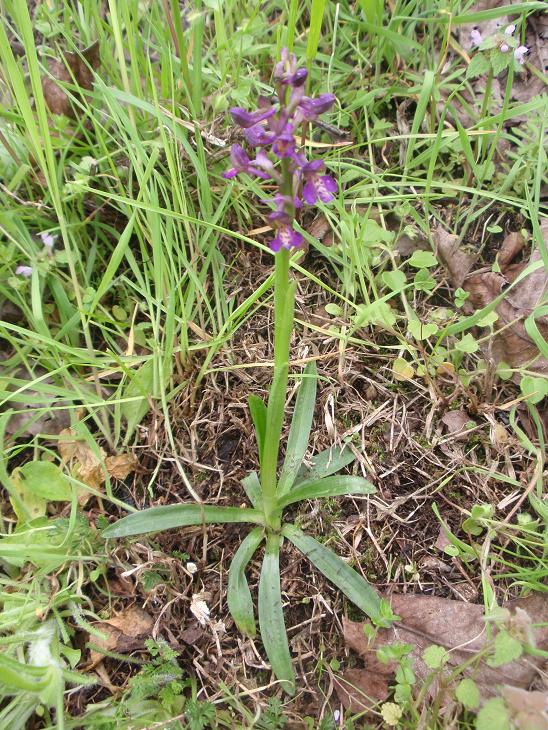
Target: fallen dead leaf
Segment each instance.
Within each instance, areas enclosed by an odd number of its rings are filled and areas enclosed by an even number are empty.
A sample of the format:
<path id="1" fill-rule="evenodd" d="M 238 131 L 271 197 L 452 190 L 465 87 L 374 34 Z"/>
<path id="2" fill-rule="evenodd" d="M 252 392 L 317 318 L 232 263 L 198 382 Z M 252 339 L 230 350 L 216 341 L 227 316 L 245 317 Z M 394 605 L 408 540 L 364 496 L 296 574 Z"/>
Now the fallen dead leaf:
<path id="1" fill-rule="evenodd" d="M 333 681 L 339 699 L 345 708 L 353 713 L 365 712 L 378 702 L 386 699 L 390 695 L 389 683 L 396 667 L 380 663 L 373 654 L 366 662 L 366 669 L 349 669 L 341 676 L 334 676 Z"/>
<path id="2" fill-rule="evenodd" d="M 121 654 L 128 654 L 142 647 L 145 639 L 150 636 L 154 623 L 153 619 L 144 611 L 137 607 L 132 607 L 105 621 L 94 625 L 105 635 L 104 639 L 94 636 L 90 636 L 90 643 L 98 648 L 90 650 L 90 663 L 86 669 L 93 669 L 105 656 L 103 652 L 115 652 Z"/>
<path id="3" fill-rule="evenodd" d="M 52 79 L 48 76 L 43 77 L 42 84 L 45 100 L 50 110 L 56 114 L 62 114 L 69 117 L 75 118 L 75 111 L 68 94 L 58 82 L 76 85 L 85 90 L 91 90 L 93 83 L 93 71 L 100 66 L 99 43 L 98 41 L 80 52 L 63 52 L 61 60 L 50 60 L 48 66 Z"/>
<path id="4" fill-rule="evenodd" d="M 540 267 L 512 288 L 495 309 L 498 319 L 495 324 L 496 332 L 486 345 L 482 345 L 485 355 L 496 364 L 503 361 L 515 369 L 526 364 L 528 369 L 543 374 L 548 374 L 548 360 L 541 355 L 536 345 L 527 332 L 524 322 L 533 311 L 546 300 L 548 289 L 548 271 Z M 540 253 L 535 250 L 529 262 L 510 263 L 523 246 L 520 234 L 510 234 L 502 244 L 499 256 L 500 273 L 489 270 L 481 270 L 470 273 L 475 257 L 461 249 L 459 238 L 438 227 L 434 234 L 438 258 L 447 270 L 455 287 L 461 287 L 470 294 L 465 304 L 465 311 L 471 313 L 487 306 L 531 263 L 540 260 Z M 544 338 L 548 340 L 548 315 L 535 318 L 537 328 Z M 517 373 L 515 379 L 520 380 Z"/>
<path id="5" fill-rule="evenodd" d="M 548 692 L 532 691 L 527 691 L 519 688 L 506 685 L 502 689 L 502 696 L 510 712 L 511 721 L 516 730 L 544 730 L 548 725 Z"/>
<path id="6" fill-rule="evenodd" d="M 362 711 L 367 695 L 377 702 L 386 699 L 391 676 L 395 667 L 381 664 L 376 657 L 376 649 L 396 641 L 413 645 L 411 657 L 414 661 L 413 668 L 419 684 L 432 672 L 423 661 L 422 655 L 426 647 L 436 644 L 450 650 L 448 665 L 449 670 L 471 658 L 472 654 L 482 650 L 485 640 L 484 606 L 435 597 L 408 594 L 391 596 L 390 600 L 393 610 L 402 619 L 391 628 L 379 630 L 373 646 L 369 645 L 364 630 L 364 624 L 343 619 L 343 628 L 346 644 L 360 655 L 365 665 L 365 669 L 353 670 L 351 675 L 344 673 L 336 685 L 339 697 L 344 706 L 353 711 L 360 705 Z M 504 684 L 524 689 L 529 686 L 542 662 L 539 657 L 528 656 L 523 659 L 495 668 L 482 664 L 480 673 L 474 677 L 484 698 L 492 695 L 498 685 Z M 548 620 L 548 600 L 541 594 L 510 602 L 505 606 L 510 612 L 510 624 L 513 631 L 525 635 L 532 630 L 537 648 L 544 651 L 548 646 L 548 627 L 532 629 L 530 616 L 538 625 Z M 353 684 L 360 690 L 353 693 L 348 690 Z"/>
<path id="7" fill-rule="evenodd" d="M 461 409 L 452 410 L 447 412 L 442 416 L 441 420 L 447 428 L 449 434 L 452 435 L 459 434 L 458 439 L 463 440 L 467 440 L 468 436 L 466 432 L 474 425 L 474 422 L 465 410 L 461 408 Z"/>
<path id="8" fill-rule="evenodd" d="M 137 468 L 137 462 L 134 456 L 130 453 L 105 457 L 106 453 L 102 448 L 98 447 L 99 456 L 94 452 L 86 442 L 76 436 L 74 429 L 66 428 L 61 431 L 58 446 L 62 460 L 72 468 L 75 477 L 95 490 L 100 490 L 106 478 L 105 470 L 111 478 L 124 479 Z M 85 505 L 92 495 L 85 488 L 78 491 L 78 501 L 81 506 Z"/>
<path id="9" fill-rule="evenodd" d="M 477 256 L 469 252 L 462 250 L 460 237 L 447 231 L 441 227 L 437 227 L 433 232 L 433 240 L 435 245 L 437 256 L 444 267 L 449 271 L 453 284 L 456 288 L 461 287 L 468 273 L 477 259 Z"/>
<path id="10" fill-rule="evenodd" d="M 135 456 L 129 453 L 112 456 L 107 457 L 105 461 L 106 468 L 111 478 L 122 480 L 126 478 L 131 473 L 136 470 L 137 464 Z"/>

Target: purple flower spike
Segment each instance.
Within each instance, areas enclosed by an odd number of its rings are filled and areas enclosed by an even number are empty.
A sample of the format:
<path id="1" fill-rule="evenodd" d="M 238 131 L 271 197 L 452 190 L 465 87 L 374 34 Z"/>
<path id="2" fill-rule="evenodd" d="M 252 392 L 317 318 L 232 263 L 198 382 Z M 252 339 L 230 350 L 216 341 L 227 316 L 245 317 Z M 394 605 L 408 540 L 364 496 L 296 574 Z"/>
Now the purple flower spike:
<path id="1" fill-rule="evenodd" d="M 252 127 L 271 116 L 275 113 L 275 108 L 271 106 L 267 109 L 262 109 L 255 112 L 249 112 L 239 107 L 234 107 L 229 110 L 236 124 L 245 129 Z"/>
<path id="2" fill-rule="evenodd" d="M 303 198 L 307 203 L 312 205 L 316 203 L 318 199 L 323 203 L 327 203 L 334 199 L 334 195 L 337 191 L 337 183 L 331 176 L 320 174 L 324 169 L 324 163 L 318 160 L 305 164 L 302 171 L 305 182 L 303 189 Z"/>
<path id="3" fill-rule="evenodd" d="M 251 159 L 239 144 L 233 145 L 231 152 L 232 167 L 224 173 L 224 177 L 230 179 L 242 172 L 263 179 L 273 180 L 277 189 L 272 197 L 262 202 L 275 206 L 269 216 L 275 234 L 269 246 L 275 252 L 285 249 L 290 250 L 303 244 L 303 236 L 294 229 L 296 214 L 303 204 L 327 203 L 333 200 L 338 188 L 336 181 L 325 172 L 325 164 L 320 160 L 308 161 L 304 151 L 299 150 L 298 127 L 303 121 L 314 121 L 335 103 L 334 94 L 323 94 L 315 98 L 305 96 L 306 69 L 297 67 L 297 58 L 286 49 L 282 49 L 281 58 L 273 70 L 277 93 L 275 97 L 259 97 L 255 111 L 247 111 L 239 107 L 232 108 L 230 112 L 236 124 L 243 128 L 244 137 L 248 145 L 256 150 L 255 158 Z"/>
<path id="4" fill-rule="evenodd" d="M 269 243 L 271 249 L 275 252 L 277 252 L 283 248 L 290 250 L 290 249 L 299 247 L 303 241 L 303 236 L 292 228 L 290 225 L 284 224 L 278 227 L 277 234 Z"/>

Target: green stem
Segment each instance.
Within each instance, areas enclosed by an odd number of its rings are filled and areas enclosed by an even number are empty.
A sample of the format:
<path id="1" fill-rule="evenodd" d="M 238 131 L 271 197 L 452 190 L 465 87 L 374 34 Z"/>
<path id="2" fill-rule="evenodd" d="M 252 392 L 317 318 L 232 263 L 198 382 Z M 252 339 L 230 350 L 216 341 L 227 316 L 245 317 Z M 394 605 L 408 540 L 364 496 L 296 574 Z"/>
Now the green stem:
<path id="1" fill-rule="evenodd" d="M 491 66 L 488 74 L 480 116 L 480 122 L 483 121 L 488 114 L 491 100 L 492 87 L 493 81 L 493 70 Z M 479 164 L 484 144 L 482 137 L 482 135 L 478 135 L 477 140 L 477 146 L 476 150 L 477 156 L 477 161 Z"/>
<path id="2" fill-rule="evenodd" d="M 294 313 L 295 282 L 289 280 L 289 251 L 283 249 L 276 253 L 274 307 L 275 330 L 274 339 L 274 373 L 268 401 L 265 440 L 261 473 L 261 484 L 263 496 L 263 508 L 267 526 L 274 530 L 279 530 L 281 523 L 281 512 L 276 503 L 277 467 L 281 434 L 283 425 L 288 378 L 290 340 L 293 327 Z"/>
<path id="3" fill-rule="evenodd" d="M 264 515 L 267 528 L 276 532 L 280 531 L 282 509 L 278 506 L 276 494 L 277 484 L 277 467 L 281 435 L 283 426 L 288 379 L 290 342 L 294 323 L 294 306 L 296 282 L 289 279 L 289 265 L 290 251 L 283 248 L 275 255 L 274 298 L 274 373 L 268 401 L 264 443 L 260 477 Z M 282 159 L 282 175 L 281 192 L 288 197 L 292 195 L 293 182 L 288 159 Z M 290 214 L 294 216 L 295 211 L 293 207 Z"/>

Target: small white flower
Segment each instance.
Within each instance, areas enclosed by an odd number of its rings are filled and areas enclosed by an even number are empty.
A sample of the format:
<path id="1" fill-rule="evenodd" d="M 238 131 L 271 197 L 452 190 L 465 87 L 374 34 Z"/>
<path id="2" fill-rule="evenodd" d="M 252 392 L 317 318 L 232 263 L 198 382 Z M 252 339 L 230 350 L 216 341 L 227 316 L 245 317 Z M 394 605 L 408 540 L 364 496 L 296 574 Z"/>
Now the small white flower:
<path id="1" fill-rule="evenodd" d="M 511 24 L 507 26 L 504 31 L 504 34 L 507 35 L 511 36 L 515 32 L 516 26 L 513 24 Z"/>
<path id="2" fill-rule="evenodd" d="M 53 236 L 49 233 L 45 232 L 40 234 L 40 237 L 44 246 L 49 249 L 51 250 L 53 247 L 55 243 L 57 236 Z"/>
<path id="3" fill-rule="evenodd" d="M 196 563 L 192 562 L 188 562 L 186 565 L 186 569 L 191 575 L 196 573 L 198 569 Z"/>
<path id="4" fill-rule="evenodd" d="M 515 59 L 521 64 L 523 64 L 525 60 L 525 56 L 528 52 L 529 50 L 527 46 L 519 46 L 519 47 L 515 49 L 514 54 Z"/>
<path id="5" fill-rule="evenodd" d="M 478 46 L 482 43 L 483 39 L 482 35 L 480 31 L 476 29 L 473 29 L 470 33 L 470 39 L 472 43 L 472 46 Z"/>
<path id="6" fill-rule="evenodd" d="M 33 269 L 31 266 L 23 265 L 18 265 L 15 271 L 15 274 L 21 276 L 28 278 L 32 275 Z"/>
<path id="7" fill-rule="evenodd" d="M 503 42 L 500 46 L 500 51 L 504 53 L 508 52 L 509 48 L 508 44 L 504 43 Z"/>
<path id="8" fill-rule="evenodd" d="M 210 613 L 210 609 L 204 599 L 203 593 L 193 594 L 191 602 L 190 610 L 202 627 L 209 621 Z"/>
<path id="9" fill-rule="evenodd" d="M 333 715 L 333 719 L 335 723 L 338 723 L 340 719 L 340 711 L 338 710 L 334 710 Z"/>

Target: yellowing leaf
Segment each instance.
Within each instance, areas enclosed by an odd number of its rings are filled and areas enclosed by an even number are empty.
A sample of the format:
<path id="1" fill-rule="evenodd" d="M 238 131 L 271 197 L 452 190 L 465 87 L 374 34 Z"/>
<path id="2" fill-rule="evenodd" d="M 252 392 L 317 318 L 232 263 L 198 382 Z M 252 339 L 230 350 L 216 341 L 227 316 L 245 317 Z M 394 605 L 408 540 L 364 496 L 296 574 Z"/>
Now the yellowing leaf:
<path id="1" fill-rule="evenodd" d="M 397 357 L 392 366 L 392 370 L 394 375 L 394 378 L 399 381 L 406 381 L 410 380 L 414 377 L 415 373 L 414 367 L 403 358 Z"/>

